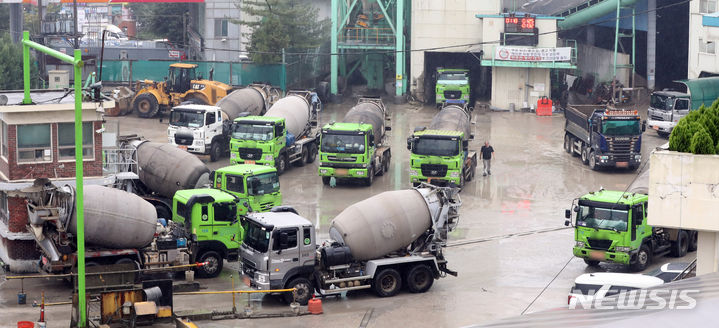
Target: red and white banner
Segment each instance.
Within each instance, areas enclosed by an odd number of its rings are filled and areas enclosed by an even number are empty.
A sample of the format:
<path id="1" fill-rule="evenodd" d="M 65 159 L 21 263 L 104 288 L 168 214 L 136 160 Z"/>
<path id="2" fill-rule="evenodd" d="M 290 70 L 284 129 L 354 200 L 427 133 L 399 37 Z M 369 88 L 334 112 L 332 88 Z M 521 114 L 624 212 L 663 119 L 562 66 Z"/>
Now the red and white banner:
<path id="1" fill-rule="evenodd" d="M 570 61 L 571 57 L 571 47 L 551 48 L 539 48 L 519 47 L 497 46 L 495 49 L 495 60 L 516 61 Z"/>

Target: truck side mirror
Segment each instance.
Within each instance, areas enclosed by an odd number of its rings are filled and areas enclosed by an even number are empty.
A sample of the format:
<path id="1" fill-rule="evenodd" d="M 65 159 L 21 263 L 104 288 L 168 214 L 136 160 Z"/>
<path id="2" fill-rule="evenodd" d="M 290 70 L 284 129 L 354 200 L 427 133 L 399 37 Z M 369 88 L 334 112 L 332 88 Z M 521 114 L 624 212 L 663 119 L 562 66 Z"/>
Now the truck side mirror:
<path id="1" fill-rule="evenodd" d="M 575 212 L 579 212 L 579 206 L 574 206 L 573 211 Z"/>
<path id="2" fill-rule="evenodd" d="M 467 140 L 463 140 L 462 143 L 463 150 L 466 150 L 464 151 L 468 150 L 469 141 Z"/>
<path id="3" fill-rule="evenodd" d="M 571 218 L 571 211 L 568 209 L 566 209 L 565 212 L 565 218 L 567 219 Z"/>
<path id="4" fill-rule="evenodd" d="M 411 150 L 412 146 L 412 139 L 411 137 L 407 139 L 407 149 L 410 150 Z"/>
<path id="5" fill-rule="evenodd" d="M 564 223 L 565 226 L 569 226 L 570 224 L 570 220 L 568 219 L 566 219 Z"/>

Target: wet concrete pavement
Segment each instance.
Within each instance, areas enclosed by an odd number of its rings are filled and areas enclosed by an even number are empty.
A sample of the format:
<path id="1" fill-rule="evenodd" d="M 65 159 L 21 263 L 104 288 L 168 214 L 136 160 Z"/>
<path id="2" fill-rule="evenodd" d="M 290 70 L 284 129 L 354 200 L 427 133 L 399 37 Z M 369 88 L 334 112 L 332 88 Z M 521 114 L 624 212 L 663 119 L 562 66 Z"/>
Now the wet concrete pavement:
<path id="1" fill-rule="evenodd" d="M 523 313 L 566 306 L 568 292 L 575 278 L 583 273 L 597 271 L 624 271 L 623 266 L 602 264 L 600 268 L 588 268 L 581 259 L 572 258 L 573 232 L 563 226 L 565 208 L 569 208 L 573 199 L 598 188 L 625 190 L 637 173 L 624 170 L 593 171 L 563 150 L 564 118 L 561 113 L 550 117 L 539 117 L 529 113 L 492 112 L 482 113 L 474 112 L 474 138 L 469 148 L 478 150 L 486 139 L 495 149 L 491 176 L 481 176 L 481 163 L 474 181 L 468 183 L 461 194 L 463 203 L 458 229 L 451 235 L 452 241 L 466 241 L 465 245 L 450 247 L 445 250 L 450 269 L 457 271 L 459 276 L 442 278 L 425 294 L 402 293 L 394 298 L 379 298 L 369 292 L 355 292 L 345 297 L 324 299 L 324 315 L 237 321 L 198 322 L 201 327 L 267 326 L 316 327 L 381 327 L 411 324 L 422 326 L 451 327 L 486 323 Z M 376 178 L 372 187 L 340 183 L 334 188 L 324 186 L 317 174 L 317 163 L 303 167 L 293 167 L 281 176 L 281 187 L 285 203 L 294 207 L 317 226 L 320 240 L 326 238 L 330 221 L 348 205 L 384 191 L 409 188 L 408 173 L 409 152 L 406 148 L 406 139 L 415 127 L 428 125 L 436 111 L 433 106 L 388 105 L 392 114 L 392 129 L 388 137 L 392 146 L 392 165 L 389 173 Z M 108 127 L 120 120 L 122 133 L 137 133 L 157 142 L 166 142 L 166 123 L 132 117 L 108 118 Z M 231 295 L 215 296 L 175 296 L 176 311 L 204 309 L 231 309 Z M 13 313 L 38 313 L 37 309 L 21 308 L 16 304 L 17 282 L 13 281 L 0 286 L 0 308 L 11 309 Z M 356 99 L 347 99 L 344 105 L 327 105 L 321 116 L 321 124 L 340 120 Z M 230 288 L 229 275 L 236 271 L 236 263 L 227 263 L 223 275 L 215 279 L 200 281 L 210 290 L 226 290 Z M 287 307 L 272 297 L 252 296 L 252 305 L 263 311 L 287 311 Z M 648 130 L 643 136 L 642 159 L 647 160 L 651 149 L 667 141 Z M 48 315 L 66 323 L 69 307 L 63 305 L 64 311 L 52 309 Z M 66 299 L 70 291 L 46 283 L 54 298 L 64 290 Z M 657 258 L 655 264 L 670 261 L 689 261 L 695 254 L 691 252 L 685 259 Z M 207 164 L 213 169 L 228 165 L 229 159 Z M 531 306 L 526 308 L 555 276 L 555 280 Z M 247 299 L 239 296 L 242 309 Z"/>

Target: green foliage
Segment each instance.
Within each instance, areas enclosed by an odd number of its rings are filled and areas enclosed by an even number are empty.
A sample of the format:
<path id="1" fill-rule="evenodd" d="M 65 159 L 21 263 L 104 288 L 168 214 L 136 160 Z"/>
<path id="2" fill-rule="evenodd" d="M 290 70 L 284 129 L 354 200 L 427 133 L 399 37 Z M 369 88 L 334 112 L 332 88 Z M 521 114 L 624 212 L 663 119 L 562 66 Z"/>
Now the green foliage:
<path id="1" fill-rule="evenodd" d="M 12 43 L 8 33 L 0 35 L 0 76 L 3 76 L 0 80 L 0 90 L 16 90 L 23 89 L 23 68 L 22 47 L 19 43 L 17 44 Z M 36 63 L 31 56 L 31 88 L 37 88 L 39 84 L 38 73 L 38 69 Z"/>
<path id="2" fill-rule="evenodd" d="M 183 43 L 184 24 L 189 24 L 189 17 L 183 24 L 183 16 L 190 11 L 190 4 L 184 3 L 131 3 L 130 6 L 137 19 L 138 29 L 137 39 L 167 39 L 171 42 L 179 44 Z"/>
<path id="3" fill-rule="evenodd" d="M 691 140 L 691 152 L 694 154 L 714 154 L 716 150 L 713 142 L 711 137 L 707 131 L 701 128 L 696 134 L 694 134 Z"/>
<path id="4" fill-rule="evenodd" d="M 317 47 L 329 38 L 330 21 L 326 19 L 319 21 L 318 16 L 318 10 L 306 1 L 300 0 L 244 0 L 241 4 L 237 5 L 249 19 L 231 21 L 236 24 L 242 24 L 248 26 L 252 32 L 247 34 L 250 38 L 248 49 L 251 53 L 251 58 L 254 62 L 262 64 L 280 62 L 282 58 L 281 53 L 282 49 L 304 49 Z"/>

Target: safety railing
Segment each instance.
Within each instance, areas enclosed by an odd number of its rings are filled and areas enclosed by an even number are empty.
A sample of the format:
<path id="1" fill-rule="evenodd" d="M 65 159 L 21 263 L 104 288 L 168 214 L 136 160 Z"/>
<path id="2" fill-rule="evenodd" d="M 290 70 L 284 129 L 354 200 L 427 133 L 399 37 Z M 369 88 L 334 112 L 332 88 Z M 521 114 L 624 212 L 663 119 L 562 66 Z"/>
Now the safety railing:
<path id="1" fill-rule="evenodd" d="M 339 37 L 339 43 L 354 44 L 377 45 L 393 45 L 395 42 L 395 36 L 391 28 L 372 28 L 350 27 L 345 27 Z"/>

